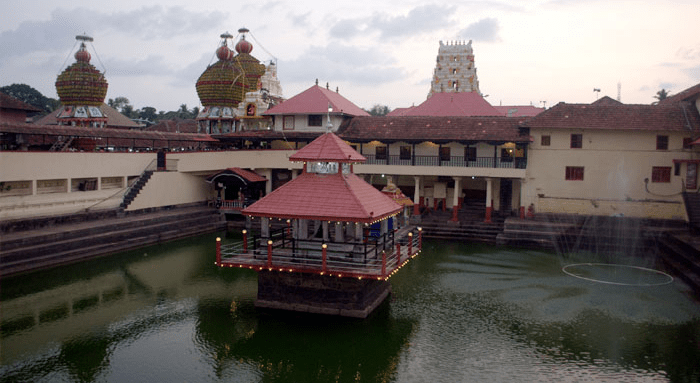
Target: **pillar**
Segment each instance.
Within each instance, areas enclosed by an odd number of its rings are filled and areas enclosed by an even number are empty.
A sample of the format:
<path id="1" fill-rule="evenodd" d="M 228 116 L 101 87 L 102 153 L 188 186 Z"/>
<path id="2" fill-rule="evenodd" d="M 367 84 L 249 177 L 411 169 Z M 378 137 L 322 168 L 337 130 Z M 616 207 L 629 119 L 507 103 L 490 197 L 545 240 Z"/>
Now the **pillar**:
<path id="1" fill-rule="evenodd" d="M 323 239 L 323 241 L 329 241 L 329 222 L 324 220 L 323 222 L 322 220 Z"/>
<path id="2" fill-rule="evenodd" d="M 519 213 L 520 219 L 524 219 L 525 217 L 524 195 L 524 185 L 525 179 L 521 179 L 520 182 L 520 193 L 519 204 L 520 208 L 519 209 Z"/>
<path id="3" fill-rule="evenodd" d="M 484 223 L 492 223 L 491 219 L 493 208 L 492 206 L 493 202 L 492 197 L 493 179 L 491 178 L 486 178 L 487 185 L 486 192 L 486 210 Z"/>
<path id="4" fill-rule="evenodd" d="M 453 197 L 452 216 L 451 221 L 456 222 L 458 221 L 458 212 L 460 205 L 459 197 L 461 194 L 461 177 L 453 177 L 455 184 L 454 188 Z"/>
<path id="5" fill-rule="evenodd" d="M 361 222 L 357 222 L 356 224 L 355 222 L 355 240 L 357 241 L 361 241 L 363 236 L 363 225 Z"/>
<path id="6" fill-rule="evenodd" d="M 420 213 L 420 176 L 414 176 L 414 196 L 413 200 L 414 204 L 413 209 L 413 215 L 419 215 Z"/>
<path id="7" fill-rule="evenodd" d="M 298 232 L 297 239 L 307 239 L 308 237 L 308 220 L 304 219 L 299 219 L 298 222 Z"/>
<path id="8" fill-rule="evenodd" d="M 264 238 L 268 238 L 270 237 L 269 226 L 269 218 L 265 217 L 261 217 L 261 236 Z"/>
<path id="9" fill-rule="evenodd" d="M 335 241 L 341 243 L 341 242 L 345 242 L 343 227 L 342 222 L 336 222 L 335 225 Z"/>

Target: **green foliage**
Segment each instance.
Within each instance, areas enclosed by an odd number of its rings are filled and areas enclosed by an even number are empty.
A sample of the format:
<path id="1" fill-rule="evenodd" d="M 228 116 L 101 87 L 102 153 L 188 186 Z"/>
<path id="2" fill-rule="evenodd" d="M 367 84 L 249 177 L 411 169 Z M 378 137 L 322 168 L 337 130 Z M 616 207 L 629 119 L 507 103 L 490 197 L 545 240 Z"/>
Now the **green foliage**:
<path id="1" fill-rule="evenodd" d="M 368 111 L 367 111 L 370 115 L 375 116 L 383 116 L 387 115 L 390 111 L 389 107 L 385 105 L 382 105 L 376 104 Z"/>
<path id="2" fill-rule="evenodd" d="M 658 91 L 654 97 L 655 98 L 659 101 L 661 101 L 668 97 L 670 93 L 664 89 L 663 88 L 659 91 Z"/>
<path id="3" fill-rule="evenodd" d="M 56 109 L 60 106 L 60 102 L 55 99 L 46 97 L 37 90 L 30 86 L 25 84 L 14 84 L 6 86 L 0 87 L 0 91 L 8 95 L 35 107 L 41 109 L 44 114 L 52 111 Z"/>

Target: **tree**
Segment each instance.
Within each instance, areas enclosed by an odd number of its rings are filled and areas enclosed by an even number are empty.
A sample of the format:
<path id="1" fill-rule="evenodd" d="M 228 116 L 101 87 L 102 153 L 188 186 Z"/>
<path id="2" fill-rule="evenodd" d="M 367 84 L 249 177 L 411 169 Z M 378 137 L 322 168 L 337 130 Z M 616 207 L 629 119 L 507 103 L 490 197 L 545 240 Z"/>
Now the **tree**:
<path id="1" fill-rule="evenodd" d="M 154 122 L 158 119 L 158 116 L 155 108 L 151 107 L 144 107 L 137 111 L 138 117 L 139 118 L 144 120 L 148 120 Z"/>
<path id="2" fill-rule="evenodd" d="M 661 101 L 668 97 L 669 96 L 669 92 L 662 88 L 660 91 L 658 91 L 654 97 L 655 98 L 659 101 Z"/>
<path id="3" fill-rule="evenodd" d="M 367 111 L 370 115 L 375 116 L 383 116 L 387 115 L 390 111 L 389 107 L 385 105 L 382 105 L 376 104 L 368 111 Z"/>
<path id="4" fill-rule="evenodd" d="M 60 102 L 55 99 L 46 97 L 37 90 L 30 86 L 25 84 L 12 84 L 12 85 L 0 87 L 0 91 L 8 95 L 35 107 L 41 109 L 44 113 L 48 113 L 56 109 L 60 106 Z"/>
<path id="5" fill-rule="evenodd" d="M 123 113 L 124 113 L 124 109 L 128 106 L 130 106 L 132 111 L 133 109 L 134 108 L 130 105 L 130 101 L 126 97 L 120 96 L 121 97 L 117 97 L 114 99 L 109 99 L 107 104 L 111 107 Z"/>

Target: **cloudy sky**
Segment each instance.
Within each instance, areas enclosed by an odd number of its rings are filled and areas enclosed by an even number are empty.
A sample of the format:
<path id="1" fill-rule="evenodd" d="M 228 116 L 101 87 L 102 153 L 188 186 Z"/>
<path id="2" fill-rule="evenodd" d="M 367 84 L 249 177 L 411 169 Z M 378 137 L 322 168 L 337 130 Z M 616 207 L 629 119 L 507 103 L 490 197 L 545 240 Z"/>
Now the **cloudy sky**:
<path id="1" fill-rule="evenodd" d="M 262 61 L 277 60 L 284 96 L 289 98 L 312 86 L 317 79 L 367 110 L 377 103 L 394 108 L 418 104 L 426 99 L 440 41 L 472 40 L 480 88 L 492 105 L 553 105 L 559 102 L 588 103 L 605 94 L 617 99 L 619 83 L 623 103 L 651 103 L 661 87 L 675 93 L 700 82 L 700 25 L 696 0 L 525 0 L 436 2 L 405 0 L 372 1 L 356 0 L 343 2 L 298 0 L 226 1 L 162 1 L 122 0 L 118 2 L 88 1 L 24 0 L 11 2 L 0 16 L 0 86 L 25 82 L 46 95 L 57 98 L 54 83 L 57 75 L 75 60 L 76 35 L 86 33 L 95 39 L 89 47 L 95 67 L 106 72 L 109 88 L 107 98 L 127 97 L 135 108 L 151 106 L 159 110 L 177 110 L 182 103 L 190 108 L 200 105 L 194 86 L 198 77 L 212 61 L 222 33 L 228 31 L 235 36 L 240 26 L 251 30 L 254 56 Z"/>

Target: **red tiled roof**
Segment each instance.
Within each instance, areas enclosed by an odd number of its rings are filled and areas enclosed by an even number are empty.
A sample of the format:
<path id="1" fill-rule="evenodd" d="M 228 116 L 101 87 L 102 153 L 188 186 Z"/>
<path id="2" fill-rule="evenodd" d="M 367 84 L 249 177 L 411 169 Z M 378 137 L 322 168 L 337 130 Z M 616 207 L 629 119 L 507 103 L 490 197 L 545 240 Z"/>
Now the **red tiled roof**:
<path id="1" fill-rule="evenodd" d="M 664 100 L 659 101 L 658 105 L 666 105 L 680 102 L 681 101 L 694 101 L 700 97 L 700 83 L 696 85 L 686 89 L 680 92 L 675 95 L 666 97 Z"/>
<path id="2" fill-rule="evenodd" d="M 700 130 L 700 116 L 696 108 L 680 104 L 673 104 L 665 106 L 657 105 L 630 105 L 626 104 L 612 105 L 572 104 L 560 103 L 533 118 L 528 120 L 525 125 L 532 128 L 599 129 L 632 130 L 681 131 Z"/>
<path id="3" fill-rule="evenodd" d="M 546 109 L 537 107 L 530 105 L 525 105 L 523 106 L 494 106 L 495 109 L 499 111 L 502 115 L 510 117 L 532 117 L 544 111 Z"/>
<path id="4" fill-rule="evenodd" d="M 298 151 L 289 158 L 290 161 L 319 161 L 346 162 L 364 162 L 366 158 L 353 149 L 335 134 L 328 132 L 318 138 Z"/>
<path id="5" fill-rule="evenodd" d="M 508 142 L 525 143 L 530 141 L 529 135 L 521 132 L 520 125 L 523 120 L 518 118 L 510 118 L 502 116 L 494 117 L 388 117 L 356 117 L 344 123 L 339 129 L 337 133 L 340 138 L 350 142 L 368 142 L 374 140 L 385 142 L 415 142 L 430 141 L 435 143 L 458 142 Z"/>
<path id="6" fill-rule="evenodd" d="M 420 105 L 408 109 L 401 113 L 402 116 L 502 116 L 502 114 L 492 106 L 477 92 L 460 92 L 456 93 L 448 92 L 435 93 Z"/>
<path id="7" fill-rule="evenodd" d="M 112 128 L 138 128 L 141 126 L 125 116 L 115 109 L 104 103 L 98 107 L 107 118 L 107 127 Z M 55 110 L 33 123 L 37 125 L 58 125 L 57 118 L 58 110 Z M 58 108 L 62 110 L 62 107 Z"/>
<path id="8" fill-rule="evenodd" d="M 210 183 L 220 176 L 231 175 L 237 175 L 241 177 L 245 180 L 249 182 L 266 182 L 267 180 L 266 178 L 261 176 L 254 172 L 237 167 L 229 168 L 208 177 L 207 177 L 206 181 Z"/>
<path id="9" fill-rule="evenodd" d="M 402 210 L 401 206 L 354 174 L 328 174 L 302 173 L 301 175 L 283 185 L 266 196 L 243 210 L 243 214 L 254 216 L 287 219 L 303 219 L 370 223 L 396 214 Z"/>
<path id="10" fill-rule="evenodd" d="M 24 102 L 14 97 L 8 95 L 4 93 L 0 92 L 0 108 L 5 109 L 22 110 L 32 112 L 38 112 L 42 110 L 38 108 Z"/>
<path id="11" fill-rule="evenodd" d="M 264 113 L 264 115 L 301 114 L 324 114 L 328 113 L 328 106 L 331 105 L 332 109 L 331 113 L 335 115 L 339 113 L 352 116 L 368 116 L 369 114 L 336 92 L 315 85 L 303 92 L 275 106 Z"/>
<path id="12" fill-rule="evenodd" d="M 402 116 L 408 111 L 414 108 L 415 108 L 415 104 L 414 106 L 403 108 L 396 108 L 390 112 L 385 116 L 389 116 L 392 117 L 395 116 Z"/>
<path id="13" fill-rule="evenodd" d="M 598 106 L 605 105 L 614 106 L 618 105 L 622 105 L 623 104 L 619 101 L 613 99 L 608 96 L 605 96 L 601 98 L 590 104 L 593 105 L 600 105 Z"/>

